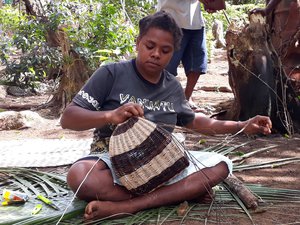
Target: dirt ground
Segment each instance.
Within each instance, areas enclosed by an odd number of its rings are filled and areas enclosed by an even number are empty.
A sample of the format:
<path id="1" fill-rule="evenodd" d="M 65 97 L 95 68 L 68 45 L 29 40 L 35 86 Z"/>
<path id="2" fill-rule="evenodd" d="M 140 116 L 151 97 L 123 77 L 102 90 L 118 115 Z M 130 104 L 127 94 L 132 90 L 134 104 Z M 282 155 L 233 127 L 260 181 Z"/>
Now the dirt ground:
<path id="1" fill-rule="evenodd" d="M 226 102 L 230 101 L 234 97 L 230 90 L 227 73 L 228 67 L 225 50 L 214 50 L 207 75 L 201 76 L 193 94 L 194 100 L 197 104 L 207 115 L 211 115 L 223 109 Z M 289 139 L 278 134 L 273 134 L 267 137 L 261 136 L 255 136 L 249 137 L 242 135 L 233 138 L 231 143 L 242 143 L 251 140 L 253 141 L 238 150 L 242 152 L 249 152 L 253 150 L 272 145 L 277 145 L 273 149 L 262 153 L 258 153 L 246 160 L 246 164 L 256 163 L 285 158 L 296 157 L 300 158 L 300 135 L 296 134 Z M 248 170 L 240 172 L 235 172 L 236 176 L 246 183 L 260 184 L 268 187 L 292 189 L 300 190 L 300 162 L 293 163 L 281 166 L 263 169 Z M 49 110 L 41 110 L 37 112 L 45 118 L 43 122 L 34 127 L 22 130 L 0 131 L 1 140 L 11 140 L 31 138 L 43 138 L 48 139 L 55 138 L 90 138 L 92 134 L 92 130 L 76 132 L 77 131 L 63 130 L 59 124 L 59 118 L 52 118 Z M 263 213 L 253 213 L 253 218 L 254 224 L 262 225 L 281 224 L 300 224 L 300 202 L 296 203 L 281 203 Z M 198 143 L 200 139 L 206 141 L 204 145 L 212 145 L 224 140 L 226 136 L 209 137 L 198 134 L 187 137 L 187 144 L 192 148 L 201 148 Z M 7 96 L 2 103 L 12 104 L 25 103 L 44 103 L 49 99 L 50 95 L 45 95 L 22 98 Z M 250 220 L 237 219 L 233 219 L 227 224 L 251 224 Z M 184 88 L 185 84 L 185 77 L 181 68 L 179 78 Z M 199 222 L 189 222 L 188 224 L 199 224 Z"/>

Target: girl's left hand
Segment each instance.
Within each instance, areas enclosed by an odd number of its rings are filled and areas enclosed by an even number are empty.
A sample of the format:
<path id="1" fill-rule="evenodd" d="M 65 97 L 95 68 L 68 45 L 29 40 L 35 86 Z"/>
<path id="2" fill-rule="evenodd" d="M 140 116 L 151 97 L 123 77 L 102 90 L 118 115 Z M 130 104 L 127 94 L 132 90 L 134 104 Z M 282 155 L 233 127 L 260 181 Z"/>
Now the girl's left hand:
<path id="1" fill-rule="evenodd" d="M 246 134 L 256 134 L 261 133 L 265 135 L 270 134 L 271 132 L 272 127 L 272 123 L 269 117 L 257 115 L 257 116 L 254 117 L 244 122 L 242 122 L 244 126 L 244 128 L 243 132 Z"/>

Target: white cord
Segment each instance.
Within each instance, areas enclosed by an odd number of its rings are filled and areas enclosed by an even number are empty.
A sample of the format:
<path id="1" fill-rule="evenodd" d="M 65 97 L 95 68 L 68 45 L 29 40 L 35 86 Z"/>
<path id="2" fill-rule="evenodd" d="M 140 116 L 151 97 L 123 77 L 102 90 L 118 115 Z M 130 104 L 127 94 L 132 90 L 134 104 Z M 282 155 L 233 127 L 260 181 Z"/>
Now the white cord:
<path id="1" fill-rule="evenodd" d="M 100 160 L 100 157 L 99 157 L 96 162 L 95 162 L 91 168 L 87 173 L 83 180 L 80 184 L 75 193 L 74 194 L 73 198 L 72 198 L 70 203 L 68 204 L 63 213 L 59 219 L 56 224 L 57 225 L 59 224 L 66 213 L 67 209 L 69 208 L 76 197 L 76 196 L 80 189 L 83 184 L 87 178 L 88 176 L 91 172 L 95 166 Z"/>

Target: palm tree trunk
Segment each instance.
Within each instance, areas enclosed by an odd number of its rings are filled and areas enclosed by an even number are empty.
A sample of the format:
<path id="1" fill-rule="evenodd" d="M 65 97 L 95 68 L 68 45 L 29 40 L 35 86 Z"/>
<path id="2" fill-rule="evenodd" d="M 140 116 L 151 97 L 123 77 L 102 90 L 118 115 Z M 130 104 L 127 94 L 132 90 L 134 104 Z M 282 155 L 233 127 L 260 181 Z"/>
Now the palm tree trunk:
<path id="1" fill-rule="evenodd" d="M 273 47 L 269 37 L 270 35 L 267 30 L 263 18 L 254 20 L 254 14 L 250 18 L 250 24 L 242 28 L 237 28 L 229 29 L 226 34 L 227 54 L 229 65 L 229 82 L 234 94 L 235 98 L 232 108 L 227 113 L 225 119 L 245 120 L 258 114 L 269 116 L 273 122 L 274 130 L 284 133 L 292 134 L 296 131 L 300 131 L 300 103 L 285 73 L 281 61 Z"/>

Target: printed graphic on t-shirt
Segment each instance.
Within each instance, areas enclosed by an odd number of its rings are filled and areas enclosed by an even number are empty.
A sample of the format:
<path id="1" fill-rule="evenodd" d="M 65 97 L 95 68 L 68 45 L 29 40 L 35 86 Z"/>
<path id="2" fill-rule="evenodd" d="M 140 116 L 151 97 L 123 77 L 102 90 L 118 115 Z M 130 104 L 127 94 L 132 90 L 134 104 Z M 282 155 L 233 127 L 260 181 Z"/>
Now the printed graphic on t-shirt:
<path id="1" fill-rule="evenodd" d="M 120 94 L 120 103 L 121 105 L 127 103 L 136 103 L 147 109 L 151 111 L 158 111 L 162 110 L 164 111 L 175 112 L 173 103 L 165 101 L 155 100 L 157 101 L 152 101 L 146 98 L 138 98 L 132 95 L 128 94 Z"/>
<path id="2" fill-rule="evenodd" d="M 140 105 L 144 108 L 151 111 L 159 111 L 161 110 L 167 112 L 175 112 L 174 108 L 174 104 L 172 102 L 156 100 L 157 101 L 152 101 L 146 98 L 139 98 L 135 96 L 128 94 L 122 94 L 122 92 L 119 96 L 119 101 L 121 106 L 122 105 L 126 103 L 136 103 Z M 89 95 L 90 94 L 84 91 L 82 89 L 78 94 L 90 104 L 97 110 L 98 110 L 102 107 L 99 106 L 99 102 L 93 97 Z"/>
<path id="3" fill-rule="evenodd" d="M 79 95 L 89 103 L 92 104 L 94 108 L 98 110 L 99 108 L 99 102 L 96 100 L 86 92 L 82 90 L 80 90 L 78 94 Z"/>

